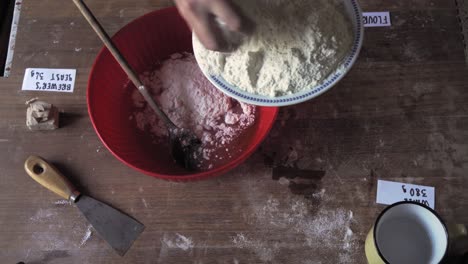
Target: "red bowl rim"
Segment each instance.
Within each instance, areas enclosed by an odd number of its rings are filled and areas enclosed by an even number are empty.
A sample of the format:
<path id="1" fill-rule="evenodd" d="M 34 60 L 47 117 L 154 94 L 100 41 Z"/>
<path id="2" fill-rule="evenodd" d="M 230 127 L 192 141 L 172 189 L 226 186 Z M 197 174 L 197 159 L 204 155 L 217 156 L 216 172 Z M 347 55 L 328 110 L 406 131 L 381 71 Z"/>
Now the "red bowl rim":
<path id="1" fill-rule="evenodd" d="M 240 165 L 248 158 L 249 158 L 265 139 L 275 122 L 279 109 L 278 107 L 266 107 L 274 110 L 273 120 L 269 125 L 264 135 L 259 139 L 258 144 L 249 146 L 238 158 L 222 166 L 215 169 L 188 175 L 173 175 L 157 173 L 141 169 L 128 162 L 113 151 L 106 141 L 100 133 L 96 125 L 95 119 L 91 110 L 89 93 L 90 94 L 91 81 L 99 60 L 107 49 L 106 47 L 102 47 L 95 60 L 92 65 L 87 84 L 87 102 L 88 112 L 92 124 L 96 133 L 101 141 L 105 146 L 116 158 L 129 167 L 149 176 L 171 181 L 187 181 L 203 179 L 219 176 L 231 170 Z M 158 13 L 163 12 L 177 11 L 177 7 L 169 7 L 150 12 L 130 22 L 117 32 L 112 38 L 120 34 L 123 29 L 133 23 L 151 16 L 157 15 Z"/>

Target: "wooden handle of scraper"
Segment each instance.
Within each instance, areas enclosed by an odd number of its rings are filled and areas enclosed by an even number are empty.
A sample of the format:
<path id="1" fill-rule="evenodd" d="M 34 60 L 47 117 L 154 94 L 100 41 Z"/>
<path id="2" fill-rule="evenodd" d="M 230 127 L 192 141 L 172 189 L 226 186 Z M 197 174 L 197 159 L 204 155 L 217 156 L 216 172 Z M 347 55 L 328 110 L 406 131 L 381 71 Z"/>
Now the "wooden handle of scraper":
<path id="1" fill-rule="evenodd" d="M 60 196 L 65 199 L 73 201 L 77 199 L 80 194 L 74 186 L 60 172 L 46 161 L 40 157 L 36 156 L 30 156 L 26 161 L 24 166 L 27 173 L 37 182 L 46 188 Z"/>
<path id="2" fill-rule="evenodd" d="M 166 124 L 170 128 L 176 128 L 175 124 L 170 120 L 167 116 L 157 105 L 135 72 L 130 66 L 126 59 L 122 55 L 104 29 L 98 21 L 91 11 L 84 2 L 83 0 L 73 0 L 73 1 L 79 10 L 88 22 L 120 65 L 133 83 L 138 89 L 148 103 L 151 107 Z"/>

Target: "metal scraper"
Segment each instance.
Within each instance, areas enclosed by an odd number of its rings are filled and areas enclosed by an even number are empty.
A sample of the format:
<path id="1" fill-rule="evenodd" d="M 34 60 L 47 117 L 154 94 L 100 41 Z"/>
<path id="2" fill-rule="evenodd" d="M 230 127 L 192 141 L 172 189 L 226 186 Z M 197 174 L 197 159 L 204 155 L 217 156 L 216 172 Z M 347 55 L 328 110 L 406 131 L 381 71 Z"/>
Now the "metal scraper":
<path id="1" fill-rule="evenodd" d="M 68 200 L 75 204 L 80 210 L 98 233 L 110 246 L 116 250 L 119 255 L 123 256 L 131 246 L 136 239 L 144 229 L 143 225 L 132 218 L 113 208 L 88 196 L 82 194 L 54 167 L 41 158 L 36 156 L 30 156 L 25 163 L 25 170 L 33 179 L 51 191 Z"/>

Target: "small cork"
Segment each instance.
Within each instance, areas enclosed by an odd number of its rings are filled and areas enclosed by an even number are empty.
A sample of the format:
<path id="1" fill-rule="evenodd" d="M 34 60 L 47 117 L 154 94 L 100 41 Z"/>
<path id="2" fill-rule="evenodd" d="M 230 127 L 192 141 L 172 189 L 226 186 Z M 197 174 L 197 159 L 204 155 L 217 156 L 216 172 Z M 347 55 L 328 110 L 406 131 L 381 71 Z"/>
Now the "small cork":
<path id="1" fill-rule="evenodd" d="M 54 130 L 59 128 L 59 112 L 57 108 L 51 104 L 38 100 L 38 98 L 34 98 L 26 102 L 28 106 L 26 116 L 26 124 L 29 129 L 33 131 L 46 130 Z"/>

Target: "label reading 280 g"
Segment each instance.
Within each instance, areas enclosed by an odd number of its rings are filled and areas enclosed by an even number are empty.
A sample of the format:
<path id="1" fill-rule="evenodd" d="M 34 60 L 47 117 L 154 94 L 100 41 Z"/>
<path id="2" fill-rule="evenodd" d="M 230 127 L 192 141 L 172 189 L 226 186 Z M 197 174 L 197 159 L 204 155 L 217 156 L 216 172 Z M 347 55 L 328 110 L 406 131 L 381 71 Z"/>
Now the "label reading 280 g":
<path id="1" fill-rule="evenodd" d="M 391 22 L 390 13 L 388 12 L 364 12 L 363 15 L 363 22 L 365 27 L 386 27 L 391 26 Z"/>
<path id="2" fill-rule="evenodd" d="M 76 75 L 76 70 L 72 69 L 56 69 L 34 68 L 28 68 L 26 70 L 23 82 L 22 90 L 33 91 L 41 91 L 64 92 L 71 93 L 74 91 L 74 87 Z"/>

